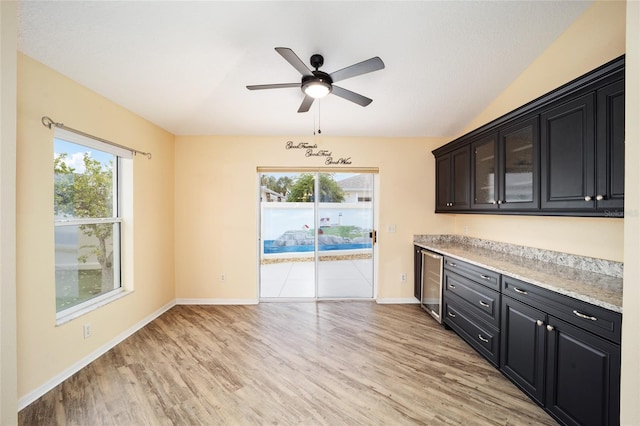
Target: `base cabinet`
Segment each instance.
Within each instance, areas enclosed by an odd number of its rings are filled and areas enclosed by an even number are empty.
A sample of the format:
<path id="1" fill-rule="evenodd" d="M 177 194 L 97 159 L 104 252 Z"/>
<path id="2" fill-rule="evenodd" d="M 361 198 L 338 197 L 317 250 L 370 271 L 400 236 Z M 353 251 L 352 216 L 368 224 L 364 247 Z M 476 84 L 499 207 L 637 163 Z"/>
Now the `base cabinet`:
<path id="1" fill-rule="evenodd" d="M 414 296 L 419 302 L 421 299 L 421 293 L 422 271 L 422 251 L 421 247 L 414 245 Z"/>
<path id="2" fill-rule="evenodd" d="M 547 350 L 547 380 L 545 406 L 550 413 L 564 424 L 592 426 L 619 425 L 620 353 L 621 347 L 551 316 L 548 323 Z"/>
<path id="3" fill-rule="evenodd" d="M 612 342 L 559 319 L 541 310 L 523 303 L 503 294 L 502 302 L 501 353 L 500 368 L 502 372 L 561 423 L 567 425 L 602 426 L 619 424 L 620 346 Z"/>
<path id="4" fill-rule="evenodd" d="M 545 358 L 546 348 L 546 330 L 545 325 L 547 318 L 545 313 L 508 297 L 502 297 L 502 321 L 501 358 L 500 367 L 501 371 L 533 399 L 542 406 L 544 402 Z"/>
<path id="5" fill-rule="evenodd" d="M 526 394 L 561 424 L 573 426 L 616 426 L 620 424 L 621 313 L 588 303 L 446 255 L 443 270 L 443 323 L 452 329 L 481 355 L 494 365 Z M 420 271 L 420 247 L 414 246 L 416 274 Z"/>
<path id="6" fill-rule="evenodd" d="M 443 322 L 450 327 L 464 340 L 495 366 L 499 367 L 500 323 L 500 311 L 499 274 L 468 263 L 445 257 L 444 262 L 443 285 Z"/>

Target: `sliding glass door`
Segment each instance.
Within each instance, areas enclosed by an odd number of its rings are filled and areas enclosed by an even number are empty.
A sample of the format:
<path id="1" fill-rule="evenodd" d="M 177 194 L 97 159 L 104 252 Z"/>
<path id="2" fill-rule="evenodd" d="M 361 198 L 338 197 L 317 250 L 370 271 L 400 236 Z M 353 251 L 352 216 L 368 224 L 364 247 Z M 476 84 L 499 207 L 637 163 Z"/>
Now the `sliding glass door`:
<path id="1" fill-rule="evenodd" d="M 260 299 L 314 299 L 373 298 L 373 226 L 374 220 L 373 205 L 373 173 L 336 173 L 307 172 L 303 173 L 260 173 L 261 214 Z"/>

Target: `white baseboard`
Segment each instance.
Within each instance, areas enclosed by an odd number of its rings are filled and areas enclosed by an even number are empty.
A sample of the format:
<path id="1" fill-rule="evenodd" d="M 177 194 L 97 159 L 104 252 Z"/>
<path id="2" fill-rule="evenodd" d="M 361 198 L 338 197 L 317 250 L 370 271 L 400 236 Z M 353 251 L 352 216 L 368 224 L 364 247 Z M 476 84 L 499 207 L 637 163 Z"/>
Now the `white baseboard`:
<path id="1" fill-rule="evenodd" d="M 254 305 L 259 303 L 258 299 L 230 299 L 196 298 L 179 298 L 175 301 L 177 305 Z"/>
<path id="2" fill-rule="evenodd" d="M 379 304 L 418 304 L 420 303 L 416 298 L 410 297 L 412 298 L 379 298 L 375 301 Z"/>
<path id="3" fill-rule="evenodd" d="M 121 333 L 114 338 L 52 378 L 37 388 L 22 397 L 18 401 L 18 412 L 42 396 L 104 354 L 121 342 L 158 317 L 176 305 L 175 299 L 158 310 L 144 318 L 133 326 Z"/>

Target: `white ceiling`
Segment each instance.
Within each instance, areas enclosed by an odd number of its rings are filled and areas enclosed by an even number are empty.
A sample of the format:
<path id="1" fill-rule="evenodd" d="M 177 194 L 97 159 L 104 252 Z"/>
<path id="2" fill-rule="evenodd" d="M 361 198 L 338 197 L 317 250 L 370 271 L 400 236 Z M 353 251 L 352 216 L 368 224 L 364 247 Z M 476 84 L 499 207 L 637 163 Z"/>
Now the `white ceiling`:
<path id="1" fill-rule="evenodd" d="M 592 3 L 588 1 L 254 1 L 19 1 L 19 50 L 176 135 L 311 135 L 319 123 L 324 136 L 451 136 L 460 132 Z M 326 61 L 321 69 L 328 73 L 378 55 L 385 63 L 386 69 L 339 82 L 340 86 L 374 99 L 372 104 L 364 108 L 333 95 L 316 102 L 309 113 L 296 113 L 304 95 L 296 88 L 249 91 L 245 85 L 299 82 L 301 75 L 275 51 L 274 47 L 291 47 L 306 64 L 313 53 L 321 53 Z M 54 117 L 57 121 L 73 122 L 72 117 Z"/>

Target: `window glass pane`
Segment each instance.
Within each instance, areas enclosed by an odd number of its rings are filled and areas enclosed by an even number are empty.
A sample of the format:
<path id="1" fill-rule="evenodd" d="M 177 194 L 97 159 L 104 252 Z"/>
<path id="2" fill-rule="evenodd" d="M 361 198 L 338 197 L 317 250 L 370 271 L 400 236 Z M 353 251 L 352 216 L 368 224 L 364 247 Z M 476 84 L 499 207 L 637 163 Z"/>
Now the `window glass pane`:
<path id="1" fill-rule="evenodd" d="M 116 155 L 58 139 L 54 139 L 54 211 L 56 220 L 74 218 L 97 218 L 114 217 L 114 166 L 116 162 Z"/>
<path id="2" fill-rule="evenodd" d="M 55 257 L 56 313 L 61 312 L 84 303 L 121 287 L 120 270 L 120 227 L 117 204 L 117 175 L 118 157 L 114 154 L 89 146 L 69 142 L 58 135 L 54 139 L 54 181 Z"/>
<path id="3" fill-rule="evenodd" d="M 118 252 L 114 250 L 114 239 L 118 244 L 120 223 L 91 224 L 60 226 L 55 226 L 56 295 L 56 313 L 64 310 L 120 287 L 120 277 L 117 268 L 119 261 L 116 257 Z"/>

